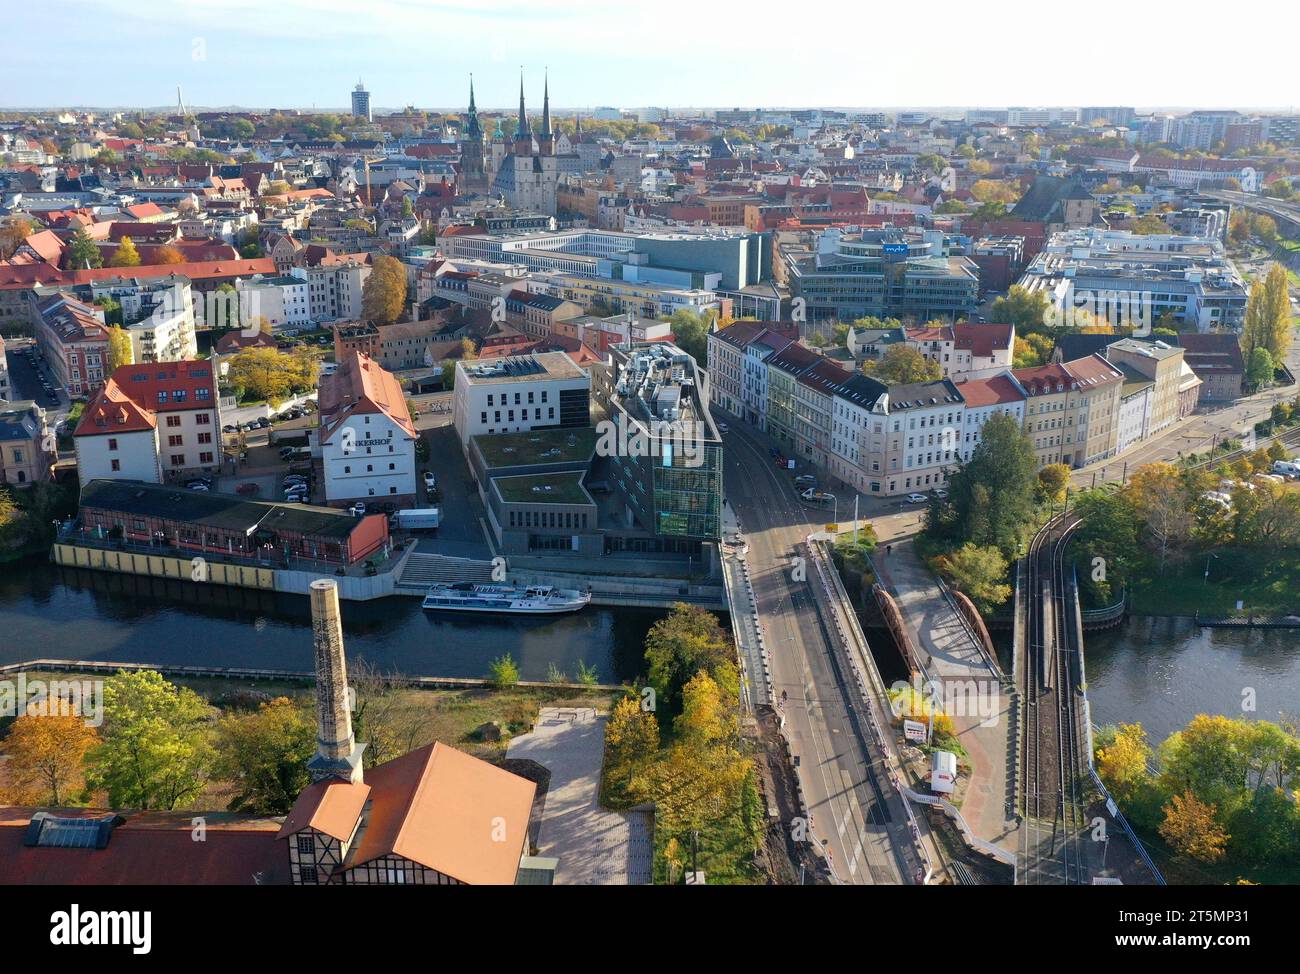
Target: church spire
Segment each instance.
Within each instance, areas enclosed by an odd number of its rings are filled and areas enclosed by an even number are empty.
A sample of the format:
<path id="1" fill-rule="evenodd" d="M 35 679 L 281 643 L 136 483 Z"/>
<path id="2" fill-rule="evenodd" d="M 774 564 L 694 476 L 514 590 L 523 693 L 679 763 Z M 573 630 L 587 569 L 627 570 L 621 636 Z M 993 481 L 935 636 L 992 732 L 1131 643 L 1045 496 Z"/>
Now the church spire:
<path id="1" fill-rule="evenodd" d="M 544 98 L 541 128 L 538 138 L 541 155 L 554 155 L 554 136 L 552 130 L 549 103 L 549 82 L 548 73 L 544 78 Z"/>
<path id="2" fill-rule="evenodd" d="M 466 118 L 465 133 L 472 140 L 481 139 L 482 133 L 476 108 L 472 74 L 471 74 L 468 112 Z"/>

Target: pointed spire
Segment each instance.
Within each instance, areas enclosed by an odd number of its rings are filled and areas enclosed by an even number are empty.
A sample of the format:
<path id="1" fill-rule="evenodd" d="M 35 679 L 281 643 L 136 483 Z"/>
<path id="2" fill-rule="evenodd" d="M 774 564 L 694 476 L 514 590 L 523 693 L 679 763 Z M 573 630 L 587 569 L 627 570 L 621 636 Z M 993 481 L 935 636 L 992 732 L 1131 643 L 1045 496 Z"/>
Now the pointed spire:
<path id="1" fill-rule="evenodd" d="M 527 118 L 525 104 L 523 75 L 521 69 L 521 77 L 519 101 L 519 117 L 518 124 L 515 135 L 516 140 L 528 139 L 531 140 L 532 134 Z"/>
<path id="2" fill-rule="evenodd" d="M 548 71 L 544 78 L 544 104 L 540 137 L 544 139 L 548 139 L 552 137 L 551 124 L 551 119 L 549 105 L 549 82 Z"/>
<path id="3" fill-rule="evenodd" d="M 469 104 L 465 122 L 465 132 L 470 140 L 479 140 L 482 136 L 482 132 L 477 114 L 473 84 L 472 73 L 470 79 L 470 87 Z"/>

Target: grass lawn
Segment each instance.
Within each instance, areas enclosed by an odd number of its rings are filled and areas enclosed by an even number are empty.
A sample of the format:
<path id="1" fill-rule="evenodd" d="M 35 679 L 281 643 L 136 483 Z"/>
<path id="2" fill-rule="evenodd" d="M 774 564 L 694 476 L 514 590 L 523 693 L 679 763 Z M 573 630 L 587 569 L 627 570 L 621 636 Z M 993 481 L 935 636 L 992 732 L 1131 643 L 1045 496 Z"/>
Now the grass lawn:
<path id="1" fill-rule="evenodd" d="M 1209 582 L 1205 582 L 1206 553 L 1194 555 L 1180 565 L 1168 565 L 1163 576 L 1159 574 L 1157 562 L 1152 561 L 1134 573 L 1130 585 L 1131 612 L 1153 615 L 1192 615 L 1196 612 L 1212 616 L 1236 614 L 1236 600 L 1243 600 L 1242 614 L 1281 615 L 1300 613 L 1300 549 L 1225 548 L 1215 552 L 1210 562 Z"/>

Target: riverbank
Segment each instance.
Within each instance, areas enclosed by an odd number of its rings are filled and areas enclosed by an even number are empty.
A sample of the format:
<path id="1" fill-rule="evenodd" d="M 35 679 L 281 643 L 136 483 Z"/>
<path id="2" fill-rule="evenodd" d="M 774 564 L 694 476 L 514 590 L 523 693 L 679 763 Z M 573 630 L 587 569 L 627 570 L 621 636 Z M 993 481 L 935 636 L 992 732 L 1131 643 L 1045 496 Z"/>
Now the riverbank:
<path id="1" fill-rule="evenodd" d="M 1162 575 L 1156 562 L 1149 562 L 1132 573 L 1128 586 L 1130 614 L 1142 616 L 1208 616 L 1253 615 L 1259 617 L 1278 617 L 1300 613 L 1300 549 L 1225 548 L 1209 553 L 1197 554 L 1178 564 L 1169 564 Z"/>

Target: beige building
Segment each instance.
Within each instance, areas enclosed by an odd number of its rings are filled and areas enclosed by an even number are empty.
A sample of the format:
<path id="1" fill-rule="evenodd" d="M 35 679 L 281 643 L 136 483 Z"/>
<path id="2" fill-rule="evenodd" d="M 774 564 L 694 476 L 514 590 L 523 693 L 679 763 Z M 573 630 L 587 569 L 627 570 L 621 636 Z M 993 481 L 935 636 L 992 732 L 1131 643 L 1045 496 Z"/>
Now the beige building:
<path id="1" fill-rule="evenodd" d="M 1124 339 L 1107 346 L 1106 357 L 1113 363 L 1127 365 L 1156 383 L 1152 393 L 1151 415 L 1148 427 L 1148 435 L 1154 435 L 1180 418 L 1180 393 L 1184 385 L 1183 366 L 1183 349 L 1160 341 L 1149 342 Z"/>
<path id="2" fill-rule="evenodd" d="M 10 402 L 0 399 L 0 483 L 22 486 L 35 482 L 49 481 L 56 456 L 52 449 L 53 442 L 45 421 L 45 411 L 32 401 Z"/>

